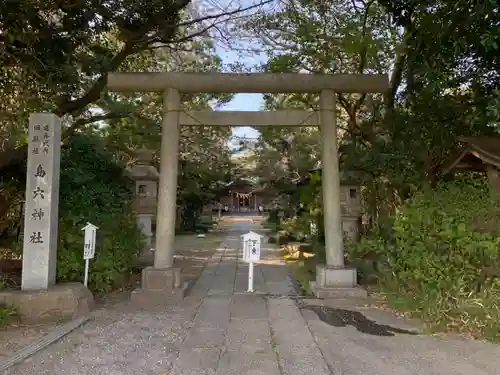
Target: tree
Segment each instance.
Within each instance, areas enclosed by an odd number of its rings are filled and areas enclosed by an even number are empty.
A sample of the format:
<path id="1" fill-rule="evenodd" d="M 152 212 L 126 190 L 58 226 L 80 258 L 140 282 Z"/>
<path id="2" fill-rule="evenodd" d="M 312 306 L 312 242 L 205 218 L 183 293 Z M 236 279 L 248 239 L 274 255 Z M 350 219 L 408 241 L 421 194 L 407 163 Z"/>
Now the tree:
<path id="1" fill-rule="evenodd" d="M 122 112 L 110 112 L 93 116 L 90 105 L 107 108 L 113 97 L 104 91 L 108 73 L 132 66 L 154 50 L 160 48 L 175 49 L 183 47 L 182 43 L 208 34 L 209 30 L 229 20 L 235 15 L 256 8 L 259 4 L 246 7 L 238 6 L 207 15 L 197 16 L 197 11 L 190 0 L 170 0 L 138 1 L 124 0 L 97 2 L 70 1 L 66 2 L 52 1 L 31 1 L 5 2 L 0 5 L 0 41 L 4 47 L 0 57 L 0 74 L 3 78 L 0 93 L 2 97 L 2 112 L 7 115 L 0 124 L 0 133 L 8 139 L 2 145 L 0 156 L 0 170 L 22 162 L 26 152 L 25 142 L 22 138 L 29 113 L 34 111 L 47 110 L 64 117 L 67 128 L 66 134 L 70 134 L 88 124 L 96 121 L 124 116 Z"/>
<path id="2" fill-rule="evenodd" d="M 274 72 L 349 73 L 390 73 L 391 90 L 383 95 L 338 95 L 338 117 L 340 153 L 343 168 L 365 171 L 365 185 L 369 187 L 368 197 L 375 200 L 371 212 L 376 217 L 384 217 L 413 191 L 426 184 L 435 185 L 440 177 L 440 165 L 456 148 L 456 135 L 496 134 L 499 117 L 497 108 L 498 96 L 495 86 L 498 82 L 498 55 L 495 49 L 498 38 L 497 5 L 491 2 L 484 6 L 474 8 L 471 2 L 460 1 L 455 10 L 456 2 L 440 1 L 419 2 L 409 1 L 364 1 L 360 2 L 338 1 L 329 2 L 290 0 L 275 12 L 255 17 L 247 26 L 260 37 L 270 59 L 261 69 Z M 289 139 L 292 132 L 300 146 L 292 142 L 289 146 L 295 159 L 312 157 L 311 162 L 318 162 L 318 153 L 310 149 L 319 148 L 317 132 L 306 129 L 297 130 L 273 130 L 263 132 L 263 143 L 269 143 L 276 139 Z M 266 97 L 268 108 L 317 108 L 317 98 L 313 95 L 270 95 Z M 262 163 L 272 164 L 269 152 L 262 148 Z M 306 148 L 304 142 L 313 142 L 314 147 Z M 470 17 L 465 9 L 473 9 Z"/>
<path id="3" fill-rule="evenodd" d="M 247 26 L 254 32 L 261 36 L 263 47 L 267 52 L 269 60 L 261 69 L 272 72 L 347 73 L 386 73 L 393 64 L 397 65 L 399 53 L 397 48 L 402 38 L 397 29 L 391 26 L 383 8 L 373 1 L 351 3 L 344 1 L 325 2 L 297 1 L 288 1 L 276 12 L 260 17 L 255 17 Z M 382 115 L 383 100 L 391 100 L 400 84 L 401 78 L 397 73 L 391 77 L 391 83 L 395 90 L 384 97 L 380 95 L 356 95 L 338 94 L 339 111 L 338 116 L 339 135 L 345 144 L 349 139 L 357 139 L 363 143 L 373 142 L 380 127 L 366 126 L 366 122 L 370 121 L 372 126 L 374 118 L 378 120 Z M 282 158 L 282 165 L 286 165 L 295 177 L 306 175 L 308 170 L 320 164 L 320 136 L 317 129 L 301 128 L 296 130 L 280 129 L 264 130 L 262 136 L 264 144 L 285 143 L 285 151 L 281 150 L 280 145 L 275 144 L 270 147 L 276 155 L 286 155 L 286 161 Z M 317 109 L 318 99 L 316 95 L 293 94 L 291 95 L 266 95 L 266 107 L 270 109 L 298 108 L 303 109 Z M 262 162 L 269 164 L 270 154 L 263 148 Z"/>
<path id="4" fill-rule="evenodd" d="M 182 223 L 184 228 L 193 229 L 197 226 L 202 208 L 214 199 L 225 182 L 230 171 L 229 150 L 228 144 L 231 133 L 229 128 L 199 126 L 181 128 L 179 170 L 178 203 L 182 209 Z M 136 151 L 143 148 L 158 150 L 154 155 L 156 165 L 159 169 L 159 151 L 161 146 L 162 96 L 155 93 L 137 93 L 119 101 L 120 105 L 135 114 L 131 117 L 109 120 L 107 125 L 101 128 L 101 132 L 118 159 L 127 164 L 133 163 Z M 187 43 L 192 52 L 168 53 L 164 50 L 159 50 L 157 56 L 150 62 L 157 65 L 175 67 L 176 70 L 214 71 L 222 69 L 220 58 L 216 55 L 211 41 L 204 41 L 200 43 Z M 209 104 L 215 100 L 218 104 L 226 102 L 233 95 L 196 94 L 198 95 L 183 95 L 183 107 L 187 110 L 199 110 L 211 108 Z"/>
<path id="5" fill-rule="evenodd" d="M 99 226 L 96 256 L 92 264 L 93 271 L 90 275 L 90 286 L 92 290 L 100 292 L 109 291 L 117 287 L 122 286 L 129 274 L 137 264 L 137 258 L 144 246 L 143 238 L 132 210 L 133 192 L 133 182 L 123 172 L 123 165 L 113 159 L 113 153 L 107 150 L 101 136 L 89 134 L 76 134 L 62 151 L 61 166 L 59 237 L 57 273 L 57 281 L 82 281 L 85 264 L 81 261 L 82 253 L 83 235 L 81 228 L 89 221 Z"/>
<path id="6" fill-rule="evenodd" d="M 11 233 L 13 222 L 17 222 L 19 203 L 22 199 L 25 174 L 27 116 L 32 112 L 46 110 L 63 116 L 64 142 L 68 143 L 75 134 L 84 133 L 93 134 L 97 128 L 120 161 L 127 163 L 137 148 L 148 147 L 159 148 L 161 98 L 154 94 L 137 94 L 126 96 L 104 90 L 108 72 L 124 70 L 151 71 L 177 70 L 196 71 L 216 71 L 222 69 L 220 58 L 214 52 L 212 29 L 225 34 L 225 25 L 235 16 L 241 17 L 257 8 L 260 4 L 248 6 L 234 5 L 217 9 L 208 13 L 202 12 L 188 0 L 143 2 L 121 0 L 100 2 L 85 2 L 33 1 L 5 2 L 0 5 L 0 40 L 4 48 L 0 54 L 2 82 L 0 86 L 0 109 L 4 115 L 0 120 L 0 184 L 2 191 L 9 189 L 9 200 L 0 206 L 0 218 L 9 218 L 6 226 Z M 210 163 L 216 168 L 215 156 L 221 154 L 221 161 L 226 155 L 220 145 L 220 139 L 227 139 L 228 129 L 218 129 L 215 133 L 205 128 L 183 129 L 182 146 L 183 158 L 190 161 L 181 165 L 197 166 L 195 171 Z M 210 101 L 215 100 L 221 103 L 230 99 L 230 95 L 202 95 L 183 96 L 184 101 L 194 108 L 207 108 Z M 203 144 L 203 151 L 193 152 L 197 144 Z"/>

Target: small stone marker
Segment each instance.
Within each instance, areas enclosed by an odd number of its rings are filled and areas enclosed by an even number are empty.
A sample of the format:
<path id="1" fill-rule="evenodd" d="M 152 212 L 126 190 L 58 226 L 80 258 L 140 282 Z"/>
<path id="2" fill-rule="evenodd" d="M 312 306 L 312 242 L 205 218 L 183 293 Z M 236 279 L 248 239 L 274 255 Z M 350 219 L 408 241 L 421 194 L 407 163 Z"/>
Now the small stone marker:
<path id="1" fill-rule="evenodd" d="M 96 234 L 98 227 L 88 222 L 86 226 L 81 229 L 84 231 L 84 253 L 83 258 L 85 262 L 84 280 L 84 284 L 87 288 L 88 283 L 89 265 L 89 261 L 94 258 L 95 254 Z"/>
<path id="2" fill-rule="evenodd" d="M 247 292 L 254 292 L 253 285 L 254 266 L 254 262 L 259 261 L 260 259 L 261 244 L 261 240 L 262 236 L 257 233 L 251 231 L 241 236 L 243 240 L 243 260 L 249 264 L 248 288 Z"/>
<path id="3" fill-rule="evenodd" d="M 60 161 L 61 125 L 60 118 L 53 114 L 47 113 L 34 113 L 29 118 L 27 172 L 23 251 L 22 280 L 22 290 L 43 290 L 55 284 L 56 274 L 57 242 L 58 238 L 58 216 Z"/>

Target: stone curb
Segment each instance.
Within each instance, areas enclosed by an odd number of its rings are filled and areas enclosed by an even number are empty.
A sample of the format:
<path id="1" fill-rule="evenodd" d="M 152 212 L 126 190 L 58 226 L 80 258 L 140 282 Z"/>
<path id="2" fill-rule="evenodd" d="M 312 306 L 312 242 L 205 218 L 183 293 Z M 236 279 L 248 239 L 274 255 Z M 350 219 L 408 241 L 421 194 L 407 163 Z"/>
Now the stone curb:
<path id="1" fill-rule="evenodd" d="M 87 316 L 78 318 L 58 327 L 51 332 L 32 344 L 30 344 L 17 351 L 11 356 L 4 361 L 0 363 L 0 372 L 4 371 L 13 366 L 23 361 L 29 357 L 53 343 L 57 341 L 77 328 L 81 326 L 91 319 L 90 316 Z"/>

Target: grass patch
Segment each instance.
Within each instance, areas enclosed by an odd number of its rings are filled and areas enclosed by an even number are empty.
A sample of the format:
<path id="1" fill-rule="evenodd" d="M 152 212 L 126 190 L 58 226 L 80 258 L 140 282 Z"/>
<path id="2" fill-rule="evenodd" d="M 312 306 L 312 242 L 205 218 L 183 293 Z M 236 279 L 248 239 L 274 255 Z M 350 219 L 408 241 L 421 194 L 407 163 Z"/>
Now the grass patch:
<path id="1" fill-rule="evenodd" d="M 9 324 L 11 323 L 18 318 L 18 313 L 16 309 L 14 307 L 1 304 L 0 305 L 0 329 L 5 327 Z"/>
<path id="2" fill-rule="evenodd" d="M 296 260 L 288 260 L 287 264 L 295 280 L 299 283 L 304 294 L 309 295 L 313 294 L 310 288 L 310 281 L 314 281 L 316 278 L 316 262 L 314 257 L 304 258 L 302 257 Z"/>
<path id="3" fill-rule="evenodd" d="M 0 329 L 4 328 L 18 318 L 19 315 L 17 310 L 15 307 L 4 304 L 0 302 Z M 6 289 L 7 285 L 7 281 L 3 278 L 5 277 L 0 277 L 0 291 Z"/>
<path id="4" fill-rule="evenodd" d="M 481 339 L 500 344 L 500 299 L 465 297 L 456 300 L 451 304 L 445 303 L 439 298 L 435 298 L 423 296 L 414 296 L 399 292 L 385 291 L 385 288 L 381 288 L 381 293 L 387 304 L 391 309 L 399 312 L 405 316 L 419 319 L 424 323 L 426 332 L 431 334 L 453 332 L 469 338 L 477 339 Z"/>
<path id="5" fill-rule="evenodd" d="M 314 257 L 314 254 L 310 253 L 306 253 L 292 254 L 289 253 L 285 250 L 283 250 L 282 252 L 281 250 L 281 254 L 284 259 L 288 261 L 297 261 L 312 258 L 310 257 Z"/>
<path id="6" fill-rule="evenodd" d="M 472 339 L 484 339 L 491 342 L 500 343 L 500 296 L 498 290 L 488 290 L 474 295 L 470 294 L 453 297 L 444 293 L 438 294 L 430 292 L 425 294 L 415 293 L 410 293 L 399 286 L 395 280 L 382 275 L 377 289 L 382 300 L 383 305 L 400 316 L 418 319 L 424 323 L 425 332 L 431 334 L 453 332 Z"/>
<path id="7" fill-rule="evenodd" d="M 285 246 L 281 246 L 280 254 L 286 261 L 287 266 L 292 274 L 293 277 L 300 286 L 304 295 L 312 295 L 312 292 L 310 288 L 310 282 L 316 280 L 316 265 L 320 262 L 324 262 L 323 247 L 320 243 L 294 242 L 290 243 L 285 240 Z"/>

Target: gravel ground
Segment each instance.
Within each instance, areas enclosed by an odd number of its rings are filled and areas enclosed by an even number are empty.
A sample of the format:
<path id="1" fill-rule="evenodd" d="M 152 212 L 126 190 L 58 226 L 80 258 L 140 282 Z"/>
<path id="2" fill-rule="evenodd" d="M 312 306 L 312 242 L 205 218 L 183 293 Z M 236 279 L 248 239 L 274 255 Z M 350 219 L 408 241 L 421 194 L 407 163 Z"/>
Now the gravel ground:
<path id="1" fill-rule="evenodd" d="M 198 238 L 197 235 L 183 235 L 176 237 L 176 254 L 175 265 L 182 268 L 185 280 L 192 281 L 196 280 L 200 275 L 204 267 L 212 255 L 213 255 L 218 244 L 226 238 L 225 233 L 216 233 L 212 234 L 208 234 L 206 238 Z M 46 323 L 35 325 L 13 324 L 6 328 L 0 331 L 0 361 L 7 358 L 16 351 L 38 340 L 56 328 L 61 322 L 46 322 Z M 117 311 L 125 309 L 130 310 L 124 302 L 128 300 L 130 295 L 130 291 L 118 291 L 97 297 L 96 299 L 99 311 L 93 315 L 99 316 L 102 311 L 106 312 L 110 310 Z M 145 252 L 143 261 L 152 264 L 153 258 L 153 252 Z M 140 283 L 140 276 L 136 279 Z"/>
<path id="2" fill-rule="evenodd" d="M 0 331 L 0 361 L 4 360 L 16 351 L 33 342 L 39 339 L 50 332 L 57 327 L 58 323 L 56 322 L 47 323 L 38 325 L 26 325 L 14 324 Z"/>
<path id="3" fill-rule="evenodd" d="M 125 303 L 114 305 L 112 309 L 95 311 L 94 319 L 53 345 L 38 353 L 21 364 L 7 370 L 6 375 L 78 374 L 107 375 L 158 374 L 170 370 L 173 362 L 177 357 L 180 345 L 186 336 L 199 304 L 201 300 L 187 299 L 183 305 L 155 311 L 140 311 Z"/>

